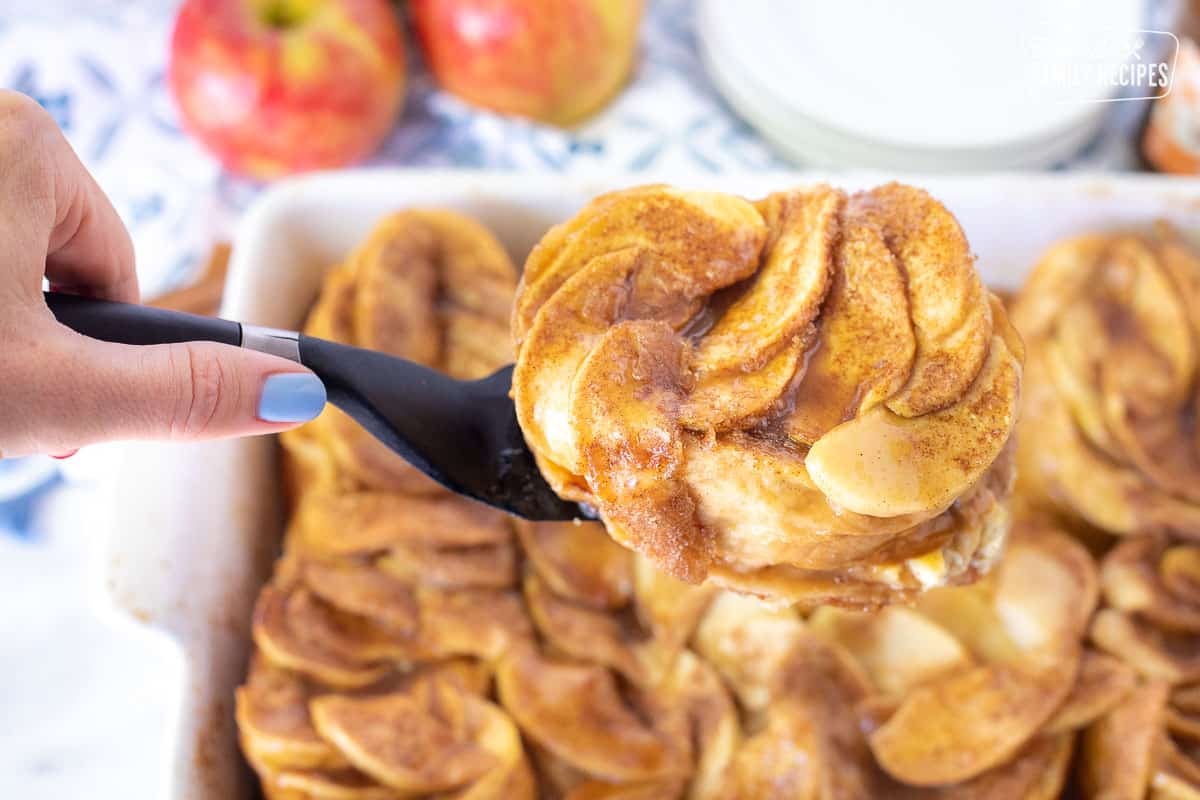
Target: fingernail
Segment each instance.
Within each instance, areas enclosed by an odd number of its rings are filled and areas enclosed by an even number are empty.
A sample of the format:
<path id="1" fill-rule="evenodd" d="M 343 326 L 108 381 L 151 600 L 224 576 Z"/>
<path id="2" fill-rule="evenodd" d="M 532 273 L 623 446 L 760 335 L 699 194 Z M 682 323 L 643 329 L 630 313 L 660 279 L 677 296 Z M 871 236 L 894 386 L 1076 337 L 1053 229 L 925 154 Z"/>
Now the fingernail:
<path id="1" fill-rule="evenodd" d="M 326 401 L 326 391 L 322 382 L 312 373 L 284 373 L 269 376 L 265 381 L 259 403 L 258 416 L 263 422 L 282 423 L 306 422 L 318 416 L 324 408 Z"/>
<path id="2" fill-rule="evenodd" d="M 51 457 L 58 460 L 64 460 L 70 458 L 78 452 L 78 449 L 74 449 L 67 452 L 60 454 L 51 454 Z"/>

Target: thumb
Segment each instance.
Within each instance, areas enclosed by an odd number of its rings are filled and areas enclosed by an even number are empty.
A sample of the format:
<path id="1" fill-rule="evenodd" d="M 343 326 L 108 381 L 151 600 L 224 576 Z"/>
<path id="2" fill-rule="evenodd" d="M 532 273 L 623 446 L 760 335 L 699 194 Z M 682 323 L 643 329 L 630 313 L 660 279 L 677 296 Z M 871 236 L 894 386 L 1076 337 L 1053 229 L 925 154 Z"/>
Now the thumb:
<path id="1" fill-rule="evenodd" d="M 53 343 L 53 350 L 66 349 L 53 360 L 63 367 L 41 372 L 25 405 L 26 452 L 60 453 L 100 441 L 138 439 L 198 440 L 279 432 L 316 417 L 326 404 L 326 391 L 320 380 L 304 367 L 282 358 L 222 344 L 201 342 L 148 346 L 128 346 L 99 341 L 72 334 Z M 7 442 L 6 455 L 20 455 L 21 437 Z"/>
<path id="2" fill-rule="evenodd" d="M 280 357 L 207 341 L 134 348 L 101 343 L 101 350 L 113 349 L 112 369 L 108 371 L 114 403 L 112 412 L 101 415 L 104 427 L 96 434 L 108 438 L 195 440 L 268 433 L 286 429 L 315 418 L 326 404 L 326 391 L 319 378 L 303 367 Z"/>

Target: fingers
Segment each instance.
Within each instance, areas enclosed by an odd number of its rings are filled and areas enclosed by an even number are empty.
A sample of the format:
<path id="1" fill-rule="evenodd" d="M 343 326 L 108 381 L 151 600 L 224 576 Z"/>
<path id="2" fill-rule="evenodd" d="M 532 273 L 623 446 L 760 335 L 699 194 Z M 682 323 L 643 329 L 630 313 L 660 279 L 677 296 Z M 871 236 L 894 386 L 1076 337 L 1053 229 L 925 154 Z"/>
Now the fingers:
<path id="1" fill-rule="evenodd" d="M 81 446 L 112 439 L 198 439 L 277 432 L 318 415 L 325 402 L 325 389 L 311 373 L 296 364 L 264 354 L 211 343 L 130 347 L 87 339 L 57 324 L 40 295 L 43 276 L 59 289 L 133 303 L 138 295 L 131 240 L 115 211 L 47 113 L 26 96 L 0 90 L 0 457 L 39 453 L 66 453 Z"/>
<path id="2" fill-rule="evenodd" d="M 129 302 L 139 300 L 131 239 L 117 213 L 48 114 L 32 100 L 20 93 L 0 91 L 0 232 L 0 250 L 6 257 L 0 268 L 0 282 L 19 292 L 27 302 L 39 297 L 43 274 L 57 287 L 77 293 Z"/>
<path id="3" fill-rule="evenodd" d="M 14 456 L 35 453 L 63 453 L 100 441 L 134 439 L 193 440 L 278 432 L 318 416 L 325 403 L 325 389 L 314 374 L 287 360 L 226 345 L 202 343 L 133 347 L 90 340 L 52 324 L 38 337 L 26 338 L 27 353 L 22 360 L 0 352 L 0 374 L 13 374 L 15 379 L 0 387 L 0 456 Z M 31 366 L 50 359 L 59 366 L 49 370 Z"/>

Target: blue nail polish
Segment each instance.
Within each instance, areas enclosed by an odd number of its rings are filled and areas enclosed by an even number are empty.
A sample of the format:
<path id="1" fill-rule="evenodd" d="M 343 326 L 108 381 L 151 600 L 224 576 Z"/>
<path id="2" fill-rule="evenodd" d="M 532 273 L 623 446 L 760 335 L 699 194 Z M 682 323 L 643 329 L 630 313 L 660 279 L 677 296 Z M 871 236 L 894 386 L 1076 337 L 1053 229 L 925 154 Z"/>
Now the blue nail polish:
<path id="1" fill-rule="evenodd" d="M 271 375 L 266 379 L 259 402 L 258 417 L 264 422 L 283 423 L 306 422 L 318 416 L 326 405 L 326 390 L 321 380 L 311 373 L 287 373 Z"/>

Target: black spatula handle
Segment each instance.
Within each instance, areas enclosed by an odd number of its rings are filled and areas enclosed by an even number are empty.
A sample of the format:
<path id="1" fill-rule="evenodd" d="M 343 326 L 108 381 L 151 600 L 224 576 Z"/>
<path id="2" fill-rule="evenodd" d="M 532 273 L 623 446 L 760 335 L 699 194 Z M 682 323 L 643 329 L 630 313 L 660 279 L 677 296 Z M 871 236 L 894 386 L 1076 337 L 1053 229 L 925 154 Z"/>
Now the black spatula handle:
<path id="1" fill-rule="evenodd" d="M 44 300 L 59 322 L 86 336 L 110 342 L 135 345 L 163 344 L 194 341 L 211 341 L 237 346 L 242 344 L 242 326 L 236 322 L 138 305 L 99 300 L 46 291 Z"/>

